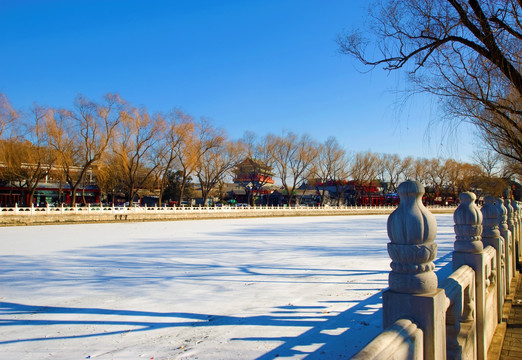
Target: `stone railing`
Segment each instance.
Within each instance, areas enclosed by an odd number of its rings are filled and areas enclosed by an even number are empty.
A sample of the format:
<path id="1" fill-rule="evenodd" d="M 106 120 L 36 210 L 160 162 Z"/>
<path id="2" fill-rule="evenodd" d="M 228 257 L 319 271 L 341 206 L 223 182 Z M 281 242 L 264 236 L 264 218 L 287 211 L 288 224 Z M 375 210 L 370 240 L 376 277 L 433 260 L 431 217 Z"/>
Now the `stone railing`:
<path id="1" fill-rule="evenodd" d="M 421 203 L 424 187 L 418 182 L 407 181 L 399 186 L 400 205 L 388 218 L 388 233 L 390 240 L 388 251 L 392 260 L 389 278 L 389 288 L 383 292 L 383 326 L 385 330 L 356 355 L 353 359 L 486 359 L 497 327 L 502 320 L 502 307 L 510 288 L 521 253 L 520 239 L 521 217 L 518 205 L 515 201 L 487 197 L 481 210 L 475 204 L 476 196 L 469 192 L 460 194 L 460 205 L 454 212 L 455 228 L 455 240 L 452 264 L 454 272 L 439 285 L 433 263 L 437 251 L 435 218 Z"/>
<path id="2" fill-rule="evenodd" d="M 37 224 L 67 222 L 132 221 L 177 220 L 192 219 L 247 217 L 296 216 L 343 215 L 352 215 L 389 214 L 396 209 L 396 206 L 328 206 L 321 207 L 313 206 L 256 206 L 252 207 L 248 206 L 182 207 L 143 207 L 96 206 L 59 207 L 0 207 L 0 225 L 19 224 Z M 445 213 L 452 213 L 456 207 L 439 207 L 431 207 L 433 212 Z"/>
<path id="3" fill-rule="evenodd" d="M 184 213 L 191 212 L 195 213 L 208 212 L 234 212 L 257 211 L 265 211 L 267 210 L 285 212 L 292 211 L 310 211 L 308 212 L 323 211 L 371 210 L 378 211 L 393 211 L 398 206 L 298 206 L 197 206 L 170 207 L 164 206 L 134 206 L 130 207 L 120 206 L 114 206 L 92 205 L 71 207 L 63 205 L 59 207 L 49 207 L 51 206 L 37 207 L 33 206 L 29 207 L 0 207 L 0 216 L 5 215 L 38 215 L 61 214 L 93 214 L 97 213 L 102 214 L 106 213 L 115 214 L 119 214 L 123 213 L 130 214 L 143 214 L 147 213 L 166 214 Z M 433 209 L 445 209 L 454 210 L 455 208 L 444 206 L 434 206 Z"/>
<path id="4" fill-rule="evenodd" d="M 441 287 L 444 291 L 447 298 L 446 309 L 446 350 L 448 359 L 457 359 L 461 353 L 474 353 L 475 349 L 475 332 L 474 330 L 476 326 L 474 309 L 475 299 L 475 272 L 471 267 L 464 265 L 442 282 Z"/>
<path id="5" fill-rule="evenodd" d="M 373 341 L 356 355 L 356 359 L 389 359 L 392 355 L 394 359 L 422 359 L 423 353 L 423 332 L 412 321 L 405 319 L 399 319 L 394 324 L 384 331 Z"/>

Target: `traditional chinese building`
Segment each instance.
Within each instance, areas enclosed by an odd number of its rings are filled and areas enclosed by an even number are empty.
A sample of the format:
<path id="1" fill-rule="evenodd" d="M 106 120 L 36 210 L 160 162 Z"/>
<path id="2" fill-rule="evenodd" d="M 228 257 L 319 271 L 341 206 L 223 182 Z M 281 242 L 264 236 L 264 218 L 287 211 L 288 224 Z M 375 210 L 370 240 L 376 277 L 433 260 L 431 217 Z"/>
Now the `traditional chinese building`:
<path id="1" fill-rule="evenodd" d="M 252 187 L 258 187 L 262 186 L 266 184 L 274 184 L 273 176 L 274 175 L 270 168 L 258 160 L 248 158 L 244 160 L 244 161 L 237 165 L 234 171 L 235 176 L 233 182 L 237 184 L 248 184 L 250 183 Z"/>

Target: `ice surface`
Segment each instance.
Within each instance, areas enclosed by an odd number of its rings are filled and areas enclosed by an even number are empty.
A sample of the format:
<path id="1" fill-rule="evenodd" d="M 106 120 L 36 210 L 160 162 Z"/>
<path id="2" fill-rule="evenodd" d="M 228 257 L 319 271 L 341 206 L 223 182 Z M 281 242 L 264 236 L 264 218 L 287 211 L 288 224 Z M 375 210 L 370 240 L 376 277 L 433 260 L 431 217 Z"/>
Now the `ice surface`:
<path id="1" fill-rule="evenodd" d="M 348 359 L 381 330 L 381 291 L 386 288 L 390 259 L 387 253 L 386 216 L 339 216 L 330 217 L 265 218 L 163 222 L 0 227 L 0 353 L 4 359 L 270 359 L 276 358 L 311 359 Z M 437 215 L 439 248 L 437 264 L 440 277 L 446 277 L 450 270 L 448 262 L 454 241 L 452 215 Z"/>

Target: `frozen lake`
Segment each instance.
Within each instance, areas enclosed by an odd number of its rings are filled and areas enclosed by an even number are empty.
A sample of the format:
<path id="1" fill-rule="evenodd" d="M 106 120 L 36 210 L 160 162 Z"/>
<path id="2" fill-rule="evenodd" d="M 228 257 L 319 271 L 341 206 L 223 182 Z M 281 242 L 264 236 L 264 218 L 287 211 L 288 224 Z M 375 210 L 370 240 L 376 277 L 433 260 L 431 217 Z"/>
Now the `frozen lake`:
<path id="1" fill-rule="evenodd" d="M 267 218 L 162 222 L 0 227 L 0 352 L 5 359 L 253 359 L 291 358 L 296 359 L 348 359 L 381 330 L 381 291 L 386 288 L 390 259 L 387 253 L 386 216 L 338 216 L 323 217 Z M 441 276 L 446 276 L 454 239 L 452 215 L 436 215 L 438 226 L 437 242 L 439 246 L 437 265 Z"/>

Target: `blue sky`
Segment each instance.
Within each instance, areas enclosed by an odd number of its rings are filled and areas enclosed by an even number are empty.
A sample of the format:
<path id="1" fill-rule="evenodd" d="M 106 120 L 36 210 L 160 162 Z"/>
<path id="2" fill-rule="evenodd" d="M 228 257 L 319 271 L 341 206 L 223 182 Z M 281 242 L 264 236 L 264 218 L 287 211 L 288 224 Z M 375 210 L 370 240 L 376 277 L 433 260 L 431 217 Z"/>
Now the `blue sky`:
<path id="1" fill-rule="evenodd" d="M 404 104 L 401 95 L 407 85 L 404 74 L 387 72 L 377 69 L 369 73 L 353 59 L 339 54 L 335 39 L 342 31 L 365 26 L 367 0 L 206 0 L 150 0 L 146 1 L 124 0 L 0 0 L 0 92 L 5 93 L 16 108 L 28 109 L 34 103 L 58 107 L 71 107 L 78 93 L 97 101 L 107 92 L 116 92 L 132 104 L 145 106 L 152 112 L 167 112 L 174 108 L 179 108 L 194 116 L 211 118 L 215 126 L 225 129 L 231 138 L 238 139 L 248 130 L 261 135 L 286 131 L 309 134 L 320 142 L 333 135 L 350 152 L 369 151 L 419 157 L 453 157 L 463 161 L 471 161 L 469 128 L 461 132 L 467 135 L 458 143 L 450 139 L 441 143 L 439 129 L 428 138 L 426 131 L 430 122 L 436 121 L 439 115 L 436 101 L 425 96 L 415 97 Z"/>

